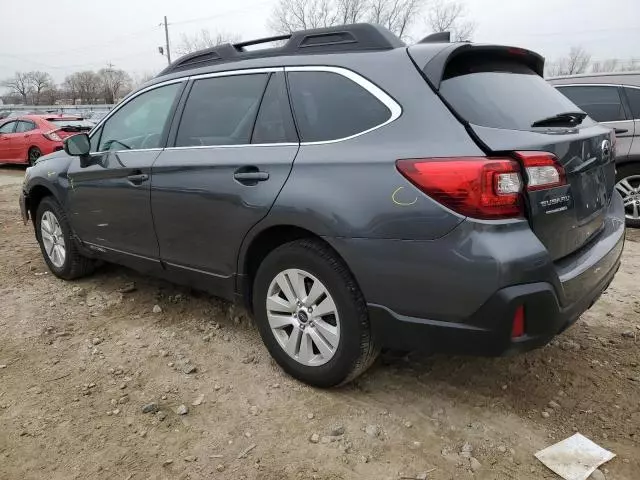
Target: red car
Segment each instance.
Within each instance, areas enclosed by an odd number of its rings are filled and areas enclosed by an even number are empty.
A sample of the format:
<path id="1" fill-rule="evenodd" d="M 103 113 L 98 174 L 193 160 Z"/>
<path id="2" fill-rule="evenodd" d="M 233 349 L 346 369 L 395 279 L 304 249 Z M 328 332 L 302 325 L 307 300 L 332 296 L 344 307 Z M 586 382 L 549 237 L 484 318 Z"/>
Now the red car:
<path id="1" fill-rule="evenodd" d="M 33 165 L 39 157 L 62 149 L 62 141 L 67 137 L 83 131 L 89 131 L 93 125 L 80 117 L 55 115 L 27 115 L 16 118 L 0 120 L 0 163 L 16 163 Z"/>

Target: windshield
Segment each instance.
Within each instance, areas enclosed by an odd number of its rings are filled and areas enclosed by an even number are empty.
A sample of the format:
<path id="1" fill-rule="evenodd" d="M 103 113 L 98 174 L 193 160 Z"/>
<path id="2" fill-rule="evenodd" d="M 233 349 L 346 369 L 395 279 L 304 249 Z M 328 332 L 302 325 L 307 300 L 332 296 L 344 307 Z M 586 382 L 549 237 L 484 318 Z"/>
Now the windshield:
<path id="1" fill-rule="evenodd" d="M 483 71 L 455 76 L 442 82 L 440 91 L 442 95 L 458 114 L 471 124 L 495 128 L 518 130 L 530 130 L 535 122 L 570 112 L 582 112 L 579 108 L 534 72 L 521 65 L 511 71 L 505 71 L 504 65 L 501 71 Z M 583 124 L 593 124 L 591 120 L 585 120 Z M 560 121 L 556 126 L 561 126 Z"/>
<path id="2" fill-rule="evenodd" d="M 53 119 L 48 121 L 59 127 L 68 127 L 85 128 L 89 129 L 93 127 L 93 123 L 85 120 L 69 119 Z"/>

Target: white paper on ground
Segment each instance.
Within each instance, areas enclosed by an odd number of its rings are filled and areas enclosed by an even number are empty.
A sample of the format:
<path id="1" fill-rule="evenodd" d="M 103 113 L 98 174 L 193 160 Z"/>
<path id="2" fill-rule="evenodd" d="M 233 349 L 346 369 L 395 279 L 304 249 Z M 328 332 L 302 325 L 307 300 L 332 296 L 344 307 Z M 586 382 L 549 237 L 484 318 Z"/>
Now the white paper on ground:
<path id="1" fill-rule="evenodd" d="M 566 480 L 586 480 L 599 466 L 615 457 L 615 454 L 604 449 L 579 433 L 577 433 L 572 436 L 540 451 L 535 454 L 538 459 L 549 468 Z"/>

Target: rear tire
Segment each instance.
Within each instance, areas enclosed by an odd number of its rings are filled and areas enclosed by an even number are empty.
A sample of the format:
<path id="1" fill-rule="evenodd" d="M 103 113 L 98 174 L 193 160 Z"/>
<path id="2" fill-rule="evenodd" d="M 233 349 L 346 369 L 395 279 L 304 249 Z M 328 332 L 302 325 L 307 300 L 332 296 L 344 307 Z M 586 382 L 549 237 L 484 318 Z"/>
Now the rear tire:
<path id="1" fill-rule="evenodd" d="M 631 163 L 619 166 L 616 177 L 616 188 L 622 196 L 625 203 L 626 226 L 640 229 L 640 163 Z"/>
<path id="2" fill-rule="evenodd" d="M 29 166 L 33 166 L 36 162 L 39 157 L 43 155 L 42 154 L 41 150 L 37 147 L 31 147 L 28 152 L 28 157 L 27 161 L 29 165 Z"/>
<path id="3" fill-rule="evenodd" d="M 38 206 L 35 218 L 36 237 L 39 243 L 45 261 L 50 270 L 55 276 L 67 280 L 77 279 L 93 272 L 95 265 L 93 260 L 85 257 L 80 254 L 72 234 L 71 229 L 64 211 L 53 197 L 45 197 Z"/>
<path id="4" fill-rule="evenodd" d="M 261 264 L 255 277 L 253 293 L 253 304 L 257 325 L 262 338 L 271 355 L 286 372 L 297 379 L 313 386 L 326 388 L 346 383 L 363 373 L 377 357 L 379 350 L 371 332 L 365 300 L 348 268 L 335 252 L 320 240 L 304 239 L 285 244 L 272 251 Z M 289 298 L 296 290 L 295 286 L 287 293 L 279 288 L 278 280 L 287 279 L 285 272 L 302 280 L 298 285 L 298 292 L 308 300 L 297 306 L 294 298 Z M 294 334 L 298 335 L 297 342 L 299 355 L 287 353 L 284 345 Z M 271 302 L 268 310 L 266 299 L 270 297 L 285 306 L 280 310 Z M 280 318 L 288 325 L 274 328 L 275 322 L 270 323 L 269 319 Z M 335 315 L 322 313 L 327 310 L 325 300 L 331 301 Z M 322 293 L 316 302 L 312 301 L 314 284 Z M 305 339 L 310 340 L 302 353 Z M 317 346 L 326 339 L 326 345 Z M 294 284 L 286 280 L 289 287 Z"/>

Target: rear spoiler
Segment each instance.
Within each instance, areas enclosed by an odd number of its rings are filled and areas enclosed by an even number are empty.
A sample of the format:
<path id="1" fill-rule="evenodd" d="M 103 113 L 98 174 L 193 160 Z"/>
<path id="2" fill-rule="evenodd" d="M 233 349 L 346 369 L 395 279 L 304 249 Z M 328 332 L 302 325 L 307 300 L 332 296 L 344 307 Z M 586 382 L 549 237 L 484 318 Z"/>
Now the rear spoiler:
<path id="1" fill-rule="evenodd" d="M 444 78 L 446 68 L 453 60 L 464 61 L 465 57 L 470 60 L 485 57 L 489 59 L 509 59 L 525 65 L 543 78 L 545 58 L 530 50 L 514 47 L 494 45 L 481 45 L 465 43 L 455 43 L 451 44 L 441 43 L 419 43 L 408 48 L 408 52 L 416 65 L 435 89 L 439 90 L 441 82 Z"/>

